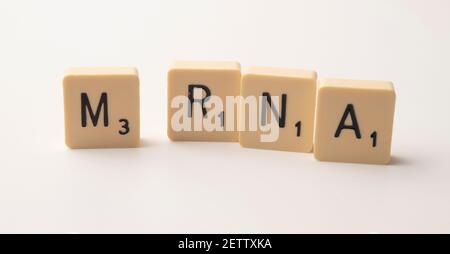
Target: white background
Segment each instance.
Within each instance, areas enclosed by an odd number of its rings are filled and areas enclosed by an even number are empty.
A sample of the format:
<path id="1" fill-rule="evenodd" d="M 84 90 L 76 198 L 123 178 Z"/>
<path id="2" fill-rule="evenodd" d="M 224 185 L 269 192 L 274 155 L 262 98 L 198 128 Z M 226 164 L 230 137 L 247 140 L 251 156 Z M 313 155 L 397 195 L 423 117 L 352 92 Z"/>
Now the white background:
<path id="1" fill-rule="evenodd" d="M 91 1 L 36 1 L 0 0 L 0 232 L 59 233 L 289 233 L 450 232 L 450 156 L 449 152 L 450 64 L 450 1 L 387 1 L 279 1 L 212 1 Z M 177 59 L 194 60 L 238 60 L 243 66 L 256 65 L 316 69 L 321 77 L 392 80 L 396 86 L 397 98 L 391 165 L 385 166 L 317 162 L 311 154 L 245 149 L 234 143 L 173 143 L 166 136 L 166 76 L 169 64 Z M 143 147 L 137 149 L 69 150 L 64 143 L 62 80 L 64 70 L 71 66 L 134 66 L 139 69 L 141 81 L 141 110 Z"/>

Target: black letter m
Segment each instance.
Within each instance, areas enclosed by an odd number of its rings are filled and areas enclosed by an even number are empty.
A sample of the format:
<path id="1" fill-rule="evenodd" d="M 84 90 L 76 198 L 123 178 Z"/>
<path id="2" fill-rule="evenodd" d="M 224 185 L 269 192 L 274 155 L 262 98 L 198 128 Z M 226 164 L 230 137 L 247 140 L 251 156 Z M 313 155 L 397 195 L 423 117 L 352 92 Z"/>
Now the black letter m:
<path id="1" fill-rule="evenodd" d="M 91 119 L 94 127 L 98 125 L 98 121 L 103 107 L 104 109 L 103 117 L 104 125 L 106 128 L 108 125 L 108 110 L 107 97 L 107 93 L 103 92 L 101 95 L 95 114 L 94 113 L 91 106 L 87 93 L 81 93 L 81 113 L 82 127 L 86 127 L 87 125 L 87 114 L 86 110 L 88 110 Z"/>

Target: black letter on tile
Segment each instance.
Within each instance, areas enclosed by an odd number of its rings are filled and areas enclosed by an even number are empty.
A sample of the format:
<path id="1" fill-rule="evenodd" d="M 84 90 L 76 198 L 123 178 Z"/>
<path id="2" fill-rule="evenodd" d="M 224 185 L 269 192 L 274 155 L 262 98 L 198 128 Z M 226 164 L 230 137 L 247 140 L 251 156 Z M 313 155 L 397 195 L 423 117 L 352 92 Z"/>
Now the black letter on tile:
<path id="1" fill-rule="evenodd" d="M 103 92 L 101 95 L 95 114 L 94 113 L 91 106 L 87 93 L 81 93 L 81 113 L 82 127 L 86 127 L 87 125 L 87 114 L 86 109 L 88 109 L 90 117 L 92 121 L 94 127 L 96 127 L 99 119 L 102 108 L 104 108 L 104 112 L 103 116 L 104 126 L 107 127 L 109 123 L 108 116 L 108 112 L 107 93 Z"/>
<path id="2" fill-rule="evenodd" d="M 354 130 L 356 137 L 356 138 L 361 139 L 361 135 L 354 108 L 352 104 L 348 104 L 342 117 L 339 125 L 336 131 L 335 136 L 336 138 L 340 136 L 341 131 L 344 129 L 350 129 Z M 346 120 L 349 114 L 350 114 L 352 122 L 352 125 L 345 125 Z"/>
<path id="3" fill-rule="evenodd" d="M 194 102 L 202 103 L 201 104 L 203 116 L 204 117 L 205 117 L 207 113 L 206 109 L 204 107 L 204 102 L 211 96 L 211 92 L 209 88 L 207 86 L 199 84 L 191 84 L 189 85 L 188 86 L 188 98 L 190 102 L 190 106 L 188 112 L 188 117 L 192 117 L 192 106 Z M 206 95 L 206 96 L 201 99 L 195 99 L 194 96 L 194 89 L 201 89 L 205 91 Z"/>
<path id="4" fill-rule="evenodd" d="M 286 110 L 287 96 L 286 94 L 282 94 L 281 111 L 281 116 L 279 116 L 279 114 L 276 108 L 272 107 L 271 94 L 267 92 L 263 92 L 262 94 L 263 98 L 261 108 L 262 108 L 261 113 L 261 118 L 260 123 L 261 121 L 261 126 L 265 126 L 267 121 L 266 117 L 267 113 L 267 108 L 266 103 L 268 103 L 274 115 L 277 119 L 280 128 L 284 128 L 285 127 L 286 117 Z"/>

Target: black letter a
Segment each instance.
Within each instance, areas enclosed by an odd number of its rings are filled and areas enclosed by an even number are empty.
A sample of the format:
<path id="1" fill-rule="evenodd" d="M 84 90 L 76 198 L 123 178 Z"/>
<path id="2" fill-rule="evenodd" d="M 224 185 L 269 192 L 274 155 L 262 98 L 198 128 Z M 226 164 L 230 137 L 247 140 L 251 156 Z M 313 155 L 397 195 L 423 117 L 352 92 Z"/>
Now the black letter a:
<path id="1" fill-rule="evenodd" d="M 361 139 L 361 136 L 359 127 L 354 109 L 353 105 L 352 104 L 348 104 L 342 117 L 339 125 L 336 131 L 335 136 L 336 138 L 339 137 L 342 130 L 343 129 L 350 129 L 354 130 L 356 137 L 356 138 Z M 350 114 L 352 122 L 352 125 L 345 125 L 346 120 L 349 114 Z"/>
<path id="2" fill-rule="evenodd" d="M 98 121 L 103 107 L 104 107 L 104 126 L 107 127 L 108 125 L 108 109 L 107 98 L 107 94 L 103 92 L 101 95 L 95 114 L 94 113 L 90 104 L 89 97 L 88 99 L 87 93 L 81 93 L 81 111 L 82 123 L 82 127 L 86 127 L 87 125 L 87 114 L 86 109 L 88 109 L 90 117 L 92 121 L 94 127 L 97 126 Z"/>

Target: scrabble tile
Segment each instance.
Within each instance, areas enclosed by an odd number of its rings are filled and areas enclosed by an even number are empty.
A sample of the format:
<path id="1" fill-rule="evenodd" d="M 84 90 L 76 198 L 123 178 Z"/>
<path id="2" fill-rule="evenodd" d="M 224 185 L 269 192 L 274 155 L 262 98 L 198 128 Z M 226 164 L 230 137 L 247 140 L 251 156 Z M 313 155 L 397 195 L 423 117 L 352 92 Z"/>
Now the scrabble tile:
<path id="1" fill-rule="evenodd" d="M 226 103 L 226 96 L 239 96 L 241 74 L 240 69 L 240 64 L 236 62 L 212 62 L 190 61 L 178 61 L 173 64 L 168 73 L 168 103 L 167 134 L 170 139 L 176 141 L 238 141 L 237 120 L 237 106 L 227 110 Z"/>
<path id="2" fill-rule="evenodd" d="M 240 120 L 245 122 L 245 130 L 240 132 L 239 139 L 241 146 L 251 148 L 271 149 L 278 150 L 301 152 L 311 152 L 313 144 L 314 118 L 316 93 L 316 85 L 317 75 L 315 71 L 310 71 L 295 69 L 289 69 L 262 67 L 250 67 L 242 75 L 242 81 L 241 94 L 245 100 L 251 96 L 257 97 L 258 104 L 257 117 L 254 109 L 252 114 L 249 106 L 242 107 L 244 114 L 241 114 Z M 269 131 L 261 128 L 264 124 L 268 124 L 268 119 L 272 120 L 271 116 L 273 112 L 275 123 L 274 127 L 278 127 L 278 138 L 263 142 L 260 135 Z M 255 131 L 250 126 L 250 119 L 255 116 L 259 127 Z M 278 98 L 278 105 L 275 105 L 273 98 Z"/>
<path id="3" fill-rule="evenodd" d="M 140 143 L 140 119 L 139 80 L 137 70 L 133 68 L 126 68 L 119 67 L 115 68 L 71 68 L 66 71 L 63 82 L 64 96 L 65 126 L 65 140 L 68 147 L 73 148 L 104 148 L 127 147 L 137 147 Z"/>
<path id="4" fill-rule="evenodd" d="M 379 164 L 386 164 L 390 162 L 391 142 L 395 102 L 395 91 L 392 83 L 387 81 L 366 81 L 335 79 L 324 79 L 319 81 L 315 136 L 314 155 L 318 160 L 327 161 Z"/>

